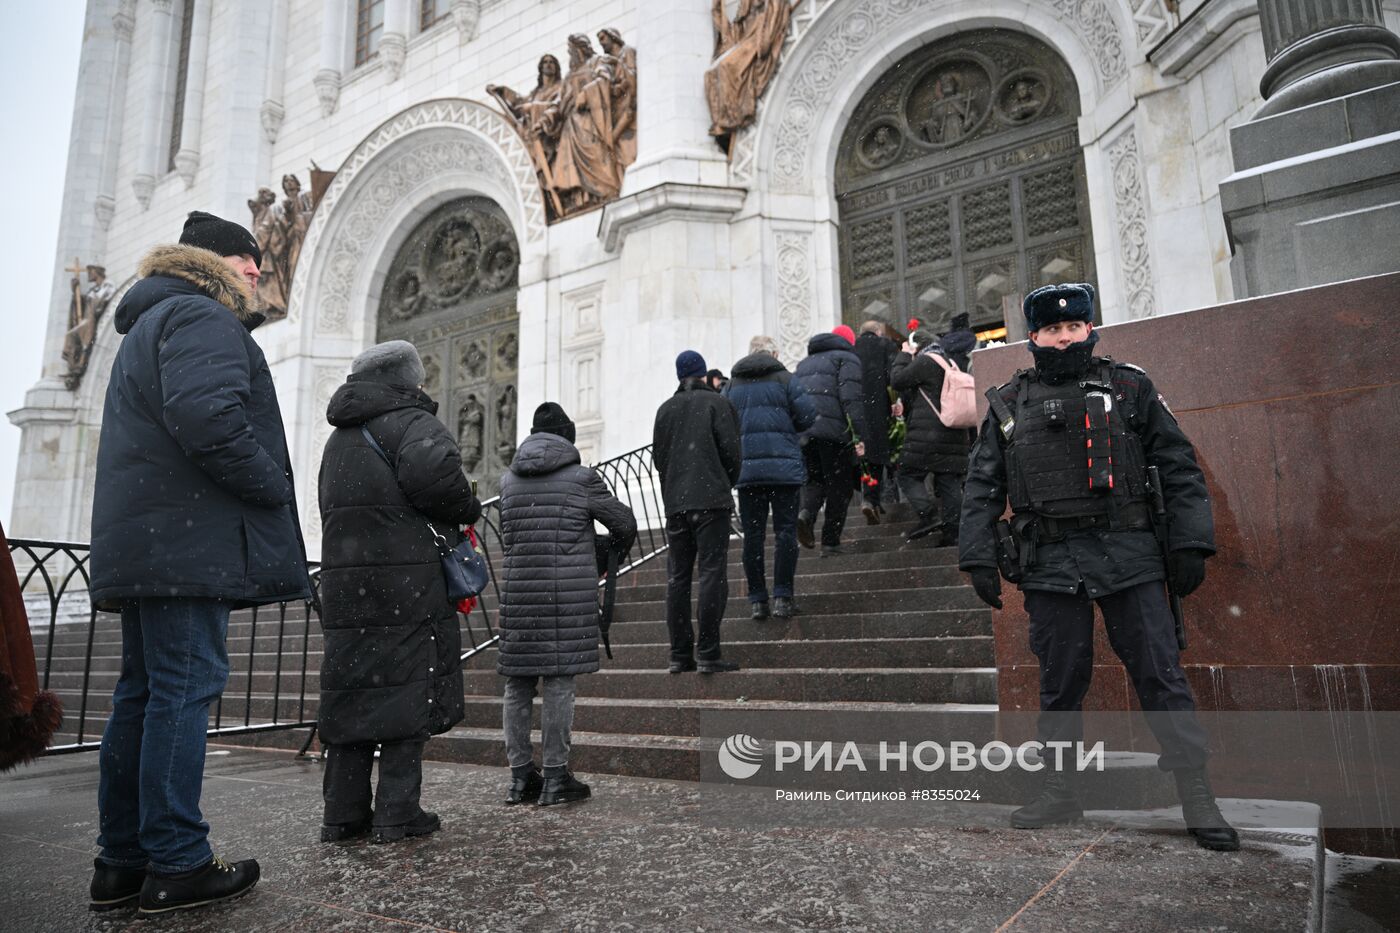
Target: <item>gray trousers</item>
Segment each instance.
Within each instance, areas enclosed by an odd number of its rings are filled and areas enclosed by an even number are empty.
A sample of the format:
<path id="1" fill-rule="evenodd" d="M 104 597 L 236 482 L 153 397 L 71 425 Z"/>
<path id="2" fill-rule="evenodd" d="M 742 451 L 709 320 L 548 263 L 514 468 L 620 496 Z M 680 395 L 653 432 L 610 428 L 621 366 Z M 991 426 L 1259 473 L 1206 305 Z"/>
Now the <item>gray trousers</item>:
<path id="1" fill-rule="evenodd" d="M 539 680 L 543 679 L 541 729 L 543 752 L 543 767 L 548 771 L 560 772 L 567 767 L 575 699 L 574 675 L 536 677 L 506 676 L 503 710 L 504 736 L 508 762 L 513 769 L 526 768 L 534 762 L 531 735 L 532 706 Z"/>

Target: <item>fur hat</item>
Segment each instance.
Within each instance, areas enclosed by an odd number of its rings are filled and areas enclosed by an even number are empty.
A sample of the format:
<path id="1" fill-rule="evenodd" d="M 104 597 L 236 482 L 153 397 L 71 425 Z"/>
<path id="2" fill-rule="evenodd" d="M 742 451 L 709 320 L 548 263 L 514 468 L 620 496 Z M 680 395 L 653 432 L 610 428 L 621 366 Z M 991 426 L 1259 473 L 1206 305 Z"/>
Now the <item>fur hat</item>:
<path id="1" fill-rule="evenodd" d="M 546 401 L 537 407 L 534 414 L 531 433 L 549 433 L 563 438 L 571 443 L 576 442 L 576 426 L 559 404 L 554 402 Z"/>
<path id="2" fill-rule="evenodd" d="M 1093 323 L 1093 301 L 1095 293 L 1093 286 L 1087 283 L 1065 283 L 1044 286 L 1029 293 L 1022 303 L 1028 331 L 1034 332 L 1047 325 L 1064 321 L 1081 321 Z"/>
<path id="3" fill-rule="evenodd" d="M 676 357 L 676 375 L 679 380 L 704 377 L 708 368 L 703 357 L 698 352 L 691 350 L 684 350 Z"/>
<path id="4" fill-rule="evenodd" d="M 238 224 L 201 211 L 191 211 L 188 216 L 179 239 L 179 243 L 198 247 L 212 251 L 222 257 L 244 255 L 250 255 L 256 264 L 261 265 L 262 256 L 256 240 L 248 230 Z"/>
<path id="5" fill-rule="evenodd" d="M 411 342 L 395 340 L 378 344 L 367 349 L 354 359 L 351 369 L 352 374 L 377 382 L 400 386 L 419 387 L 425 380 L 426 376 L 424 367 L 417 350 Z"/>

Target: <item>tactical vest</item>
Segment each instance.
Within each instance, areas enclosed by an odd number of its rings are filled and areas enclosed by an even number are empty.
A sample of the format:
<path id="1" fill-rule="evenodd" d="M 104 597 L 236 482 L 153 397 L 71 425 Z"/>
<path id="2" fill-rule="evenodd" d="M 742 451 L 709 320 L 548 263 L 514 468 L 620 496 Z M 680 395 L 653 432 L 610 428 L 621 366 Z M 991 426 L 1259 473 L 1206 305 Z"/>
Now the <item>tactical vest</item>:
<path id="1" fill-rule="evenodd" d="M 1006 457 L 1009 501 L 1014 512 L 1056 518 L 1094 516 L 1137 521 L 1150 494 L 1142 443 L 1135 429 L 1137 418 L 1134 400 L 1117 390 L 1112 382 L 1113 361 L 1099 357 L 1091 371 L 1079 380 L 1052 385 L 1042 381 L 1033 369 L 1020 372 L 1013 381 L 1017 391 L 1013 419 L 1009 434 L 1004 416 L 997 413 L 1007 440 Z"/>

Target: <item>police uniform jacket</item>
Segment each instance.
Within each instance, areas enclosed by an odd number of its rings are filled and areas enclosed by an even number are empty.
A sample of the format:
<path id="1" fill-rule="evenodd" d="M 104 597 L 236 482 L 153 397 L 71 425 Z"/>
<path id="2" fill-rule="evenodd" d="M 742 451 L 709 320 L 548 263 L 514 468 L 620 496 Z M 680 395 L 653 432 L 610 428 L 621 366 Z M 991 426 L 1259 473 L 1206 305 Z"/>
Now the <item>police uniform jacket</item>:
<path id="1" fill-rule="evenodd" d="M 1191 444 L 1146 373 L 1136 367 L 1094 357 L 1085 379 L 1099 379 L 1099 373 L 1110 374 L 1113 404 L 1140 441 L 1145 465 L 1159 468 L 1170 525 L 1170 550 L 1195 549 L 1211 554 L 1215 551 L 1212 515 L 1204 478 Z M 1164 562 L 1150 528 L 1121 529 L 1087 528 L 1065 532 L 1055 540 L 1037 542 L 1034 562 L 1026 568 L 1019 588 L 1069 594 L 1077 592 L 1082 584 L 1087 595 L 1095 599 L 1148 581 L 1165 579 Z M 969 471 L 965 482 L 959 558 L 959 568 L 997 567 L 995 525 L 1006 509 L 1008 494 L 1008 442 L 994 411 L 988 411 L 969 459 Z M 1028 430 L 1025 411 L 1016 409 L 1021 381 L 1039 378 L 1034 370 L 1026 370 L 996 391 L 1009 410 L 1018 416 L 1012 435 L 1013 443 L 1019 431 Z"/>

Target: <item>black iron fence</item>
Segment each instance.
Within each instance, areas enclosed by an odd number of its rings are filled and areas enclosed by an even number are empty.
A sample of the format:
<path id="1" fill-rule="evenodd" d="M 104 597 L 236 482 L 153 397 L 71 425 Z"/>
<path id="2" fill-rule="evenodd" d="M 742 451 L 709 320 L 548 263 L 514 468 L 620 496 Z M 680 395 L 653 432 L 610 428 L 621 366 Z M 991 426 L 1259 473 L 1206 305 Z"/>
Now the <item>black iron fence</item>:
<path id="1" fill-rule="evenodd" d="M 41 688 L 55 692 L 64 704 L 64 722 L 48 753 L 67 753 L 98 748 L 121 664 L 121 620 L 117 614 L 96 611 L 89 600 L 88 544 L 15 538 L 8 541 L 29 615 Z M 230 665 L 229 682 L 211 711 L 210 737 L 314 727 L 322 640 L 317 601 L 296 600 L 232 612 L 227 642 Z M 618 574 L 627 573 L 665 551 L 664 515 L 659 484 L 648 446 L 597 464 L 595 468 L 618 498 L 632 508 L 639 526 L 638 540 Z M 491 573 L 491 584 L 469 613 L 461 614 L 463 662 L 498 643 L 499 574 L 502 549 L 499 497 L 487 501 L 476 530 Z M 312 586 L 319 587 L 319 567 L 311 565 Z"/>

